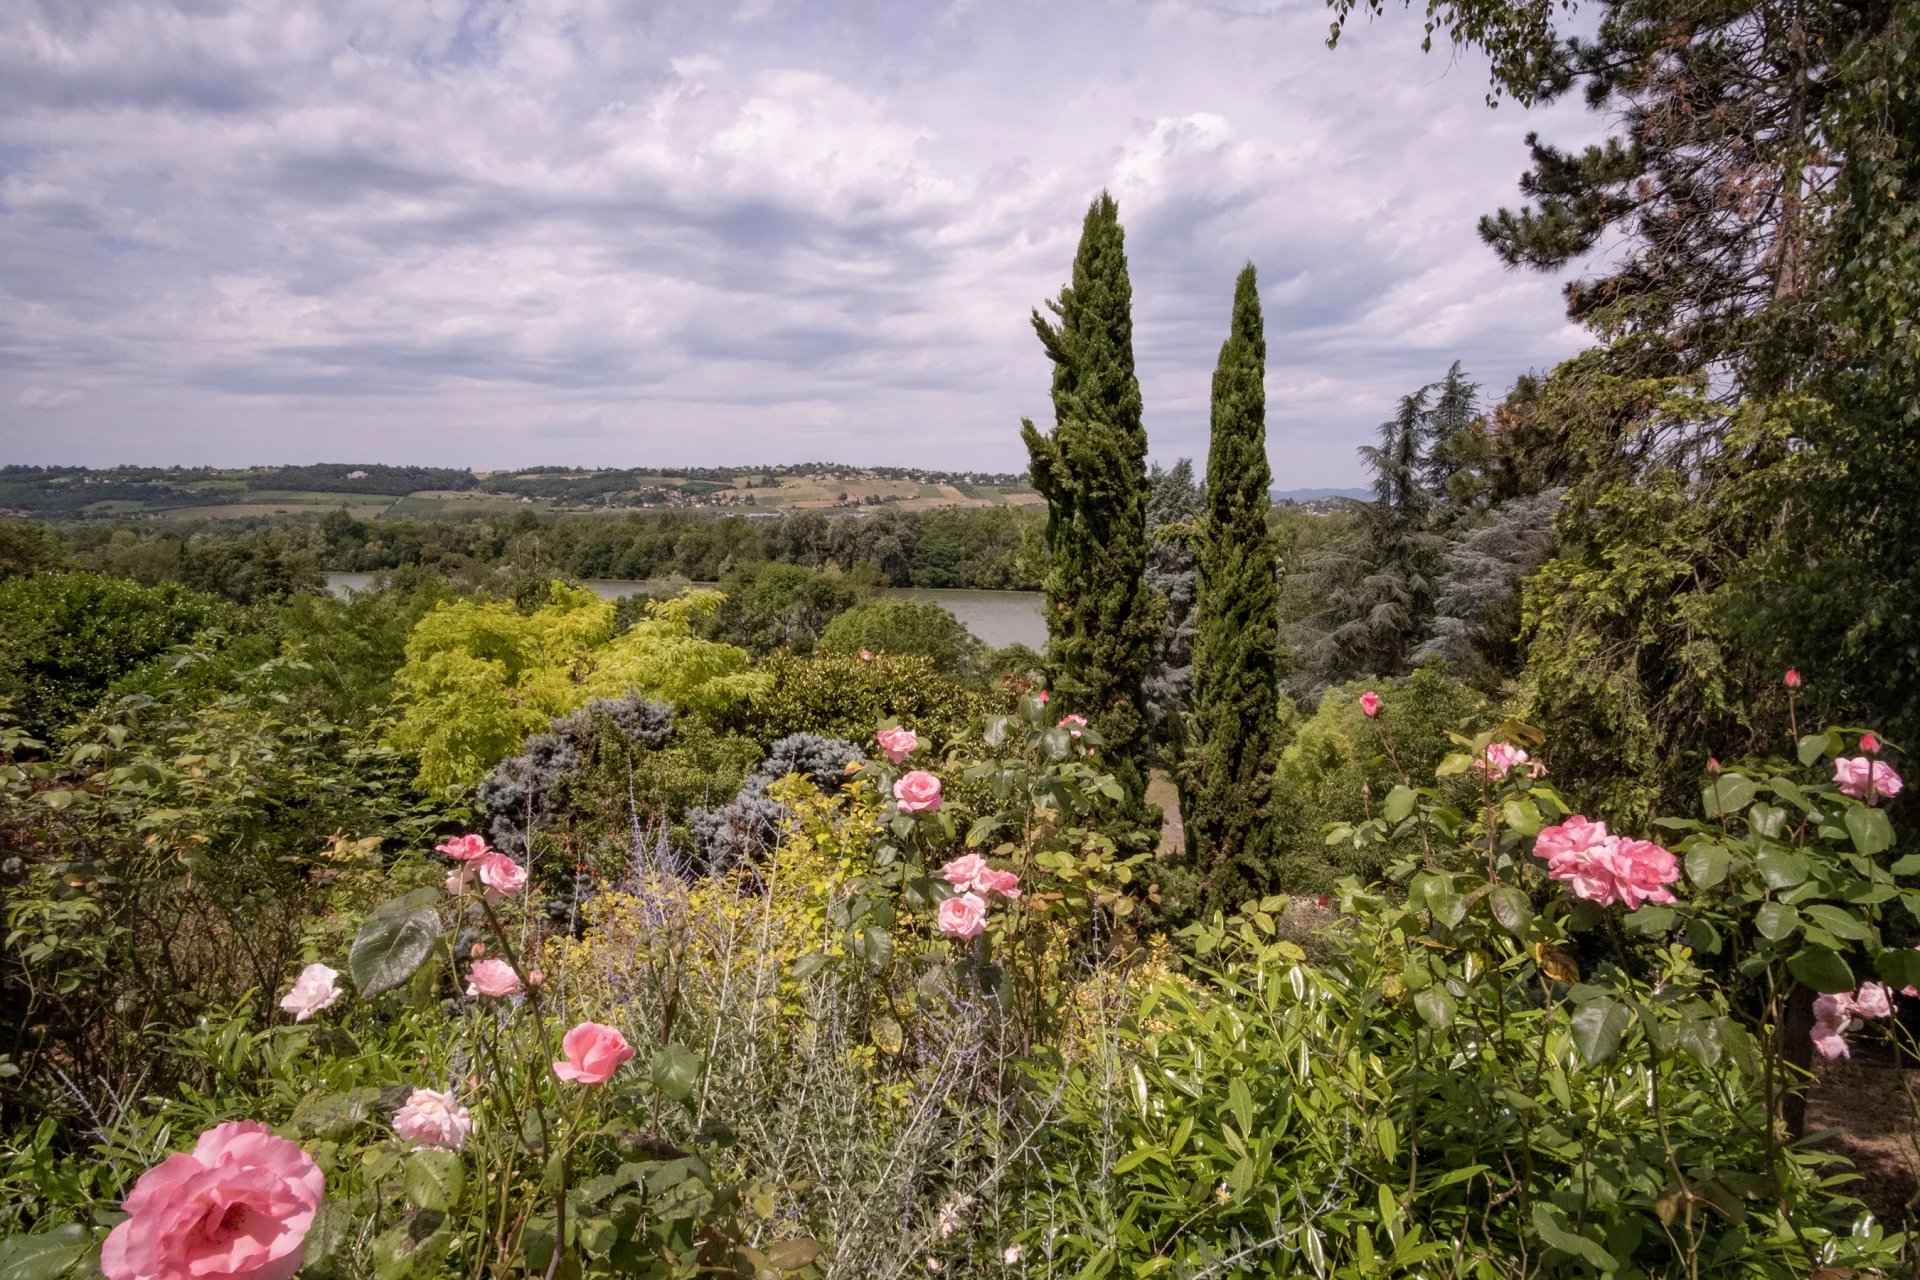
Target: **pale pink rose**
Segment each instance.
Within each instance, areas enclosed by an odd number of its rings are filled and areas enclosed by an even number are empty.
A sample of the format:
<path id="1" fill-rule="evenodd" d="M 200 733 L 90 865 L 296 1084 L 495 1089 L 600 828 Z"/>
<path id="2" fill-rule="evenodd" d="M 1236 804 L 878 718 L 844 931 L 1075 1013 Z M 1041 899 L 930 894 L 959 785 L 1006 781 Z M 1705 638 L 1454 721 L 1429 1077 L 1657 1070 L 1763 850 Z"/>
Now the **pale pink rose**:
<path id="1" fill-rule="evenodd" d="M 1072 737 L 1077 738 L 1081 736 L 1088 724 L 1086 717 L 1076 714 L 1067 714 L 1058 723 L 1058 727 L 1067 729 Z"/>
<path id="2" fill-rule="evenodd" d="M 1596 852 L 1582 857 L 1565 859 L 1549 866 L 1549 878 L 1566 883 L 1575 897 L 1604 906 L 1612 905 L 1617 900 L 1617 887 L 1615 879 L 1605 861 L 1611 850 L 1613 842 L 1611 837 L 1607 846 Z"/>
<path id="3" fill-rule="evenodd" d="M 1797 690 L 1803 685 L 1802 677 L 1796 668 L 1788 668 L 1784 674 L 1783 681 L 1785 687 L 1791 690 Z"/>
<path id="4" fill-rule="evenodd" d="M 923 770 L 913 770 L 904 775 L 893 784 L 893 793 L 900 811 L 906 813 L 937 812 L 942 805 L 941 783 L 937 776 Z"/>
<path id="5" fill-rule="evenodd" d="M 1904 781 L 1892 765 L 1864 756 L 1835 759 L 1833 780 L 1840 792 L 1871 804 L 1882 798 L 1891 799 L 1897 797 L 1904 787 Z"/>
<path id="6" fill-rule="evenodd" d="M 1864 732 L 1859 741 L 1859 748 L 1865 755 L 1877 755 L 1882 748 L 1882 743 L 1872 731 Z"/>
<path id="7" fill-rule="evenodd" d="M 1570 858 L 1583 859 L 1594 850 L 1604 845 L 1612 837 L 1604 823 L 1591 821 L 1576 813 L 1561 823 L 1542 828 L 1536 838 L 1534 853 L 1551 865 Z"/>
<path id="8" fill-rule="evenodd" d="M 984 931 L 987 908 L 984 899 L 971 891 L 942 900 L 937 911 L 937 920 L 940 931 L 948 936 L 963 939 L 972 939 Z"/>
<path id="9" fill-rule="evenodd" d="M 470 967 L 466 994 L 471 997 L 480 996 L 502 998 L 518 994 L 522 989 L 519 978 L 511 964 L 497 958 L 486 958 L 475 961 Z"/>
<path id="10" fill-rule="evenodd" d="M 902 727 L 883 729 L 875 734 L 875 739 L 889 763 L 899 764 L 912 755 L 919 745 L 917 735 L 913 730 Z"/>
<path id="11" fill-rule="evenodd" d="M 458 1151 L 462 1148 L 472 1128 L 472 1119 L 469 1110 L 460 1104 L 452 1093 L 419 1088 L 411 1091 L 405 1103 L 394 1115 L 393 1126 L 397 1136 L 418 1146 Z"/>
<path id="12" fill-rule="evenodd" d="M 1480 759 L 1476 760 L 1472 767 L 1474 771 L 1491 780 L 1497 781 L 1503 779 L 1514 768 L 1528 763 L 1529 757 L 1524 750 L 1502 741 L 1494 741 L 1487 745 Z"/>
<path id="13" fill-rule="evenodd" d="M 1382 703 L 1380 696 L 1374 690 L 1368 690 L 1362 694 L 1359 700 L 1362 711 L 1367 718 L 1372 719 L 1378 716 Z"/>
<path id="14" fill-rule="evenodd" d="M 977 853 L 970 853 L 943 864 L 941 874 L 956 890 L 965 891 L 982 887 L 982 879 L 989 869 L 986 860 Z"/>
<path id="15" fill-rule="evenodd" d="M 1891 992 L 1883 983 L 1869 982 L 1862 985 L 1855 994 L 1851 1011 L 1855 1016 L 1877 1019 L 1891 1016 L 1892 1010 Z"/>
<path id="16" fill-rule="evenodd" d="M 553 1063 L 552 1070 L 560 1079 L 587 1084 L 600 1084 L 610 1079 L 621 1066 L 635 1055 L 635 1051 L 616 1028 L 593 1022 L 583 1022 L 570 1029 L 563 1038 L 564 1060 Z"/>
<path id="17" fill-rule="evenodd" d="M 343 993 L 336 982 L 339 972 L 323 964 L 308 964 L 298 976 L 293 986 L 278 1004 L 281 1009 L 294 1014 L 296 1022 L 304 1022 L 314 1014 L 329 1007 L 338 1000 Z"/>
<path id="18" fill-rule="evenodd" d="M 1811 1041 L 1817 1052 L 1825 1059 L 1830 1060 L 1850 1058 L 1850 1048 L 1839 1029 L 1832 1025 L 1816 1022 L 1810 1034 Z"/>
<path id="19" fill-rule="evenodd" d="M 1021 896 L 1018 874 L 1009 871 L 989 869 L 983 873 L 976 885 L 979 889 L 996 894 L 1009 901 L 1016 900 Z"/>
<path id="20" fill-rule="evenodd" d="M 1630 911 L 1636 909 L 1643 903 L 1672 904 L 1677 900 L 1667 887 L 1680 877 L 1680 863 L 1671 852 L 1651 841 L 1621 838 L 1607 857 L 1617 893 Z"/>
<path id="21" fill-rule="evenodd" d="M 871 662 L 875 656 L 871 650 L 863 648 L 859 650 L 859 657 L 862 662 Z"/>
<path id="22" fill-rule="evenodd" d="M 1892 995 L 1883 983 L 1871 982 L 1862 985 L 1854 994 L 1828 993 L 1817 996 L 1813 1002 L 1814 1026 L 1809 1034 L 1816 1049 L 1825 1059 L 1850 1057 L 1850 1049 L 1843 1035 L 1858 1020 L 1890 1017 L 1892 1012 Z"/>
<path id="23" fill-rule="evenodd" d="M 277 1137 L 262 1123 L 226 1122 L 201 1134 L 191 1154 L 174 1154 L 142 1175 L 122 1205 L 129 1216 L 109 1233 L 101 1250 L 100 1267 L 109 1280 L 289 1280 L 303 1263 L 305 1239 L 324 1200 L 324 1174 L 298 1145 Z"/>
<path id="24" fill-rule="evenodd" d="M 504 854 L 491 852 L 478 863 L 478 878 L 490 895 L 497 896 L 515 893 L 524 888 L 528 879 L 526 869 Z"/>
<path id="25" fill-rule="evenodd" d="M 445 889 L 449 896 L 459 897 L 468 889 L 474 872 L 471 866 L 463 866 L 448 873 L 445 882 Z"/>
<path id="26" fill-rule="evenodd" d="M 486 856 L 491 851 L 483 835 L 468 834 L 452 838 L 435 847 L 437 851 L 456 861 L 465 862 L 476 861 Z"/>

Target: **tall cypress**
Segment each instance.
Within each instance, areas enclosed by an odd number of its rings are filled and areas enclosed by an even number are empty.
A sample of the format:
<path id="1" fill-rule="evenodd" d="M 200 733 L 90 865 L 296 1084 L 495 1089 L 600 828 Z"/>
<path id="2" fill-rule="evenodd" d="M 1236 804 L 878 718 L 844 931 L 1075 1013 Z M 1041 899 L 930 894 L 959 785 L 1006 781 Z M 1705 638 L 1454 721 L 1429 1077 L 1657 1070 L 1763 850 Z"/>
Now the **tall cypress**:
<path id="1" fill-rule="evenodd" d="M 1087 212 L 1070 282 L 1049 305 L 1053 320 L 1035 310 L 1031 321 L 1053 366 L 1054 431 L 1043 435 L 1028 418 L 1021 431 L 1030 453 L 1030 479 L 1049 505 L 1046 536 L 1050 557 L 1045 582 L 1052 663 L 1059 710 L 1088 714 L 1111 747 L 1124 773 L 1133 775 L 1144 741 L 1144 684 L 1152 663 L 1159 622 L 1155 602 L 1144 580 L 1147 557 L 1146 437 L 1132 347 L 1131 289 L 1116 203 L 1103 191 Z"/>
<path id="2" fill-rule="evenodd" d="M 1266 349 L 1254 267 L 1249 263 L 1237 278 L 1229 336 L 1221 348 L 1212 386 L 1211 436 L 1200 547 L 1195 672 L 1194 762 L 1190 802 L 1185 815 L 1193 847 L 1206 862 L 1210 902 L 1227 908 L 1271 888 L 1278 854 L 1270 797 L 1279 744 L 1277 697 L 1285 659 L 1280 637 L 1277 563 L 1268 530 L 1271 476 L 1266 451 L 1264 379 Z"/>

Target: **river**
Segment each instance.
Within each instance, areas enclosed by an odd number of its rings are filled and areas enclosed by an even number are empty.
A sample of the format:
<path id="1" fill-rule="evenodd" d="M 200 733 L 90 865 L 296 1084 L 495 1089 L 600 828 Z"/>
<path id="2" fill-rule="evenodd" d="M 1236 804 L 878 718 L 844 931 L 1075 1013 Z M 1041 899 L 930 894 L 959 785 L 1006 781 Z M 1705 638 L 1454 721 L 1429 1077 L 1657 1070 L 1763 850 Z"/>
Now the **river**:
<path id="1" fill-rule="evenodd" d="M 1043 651 L 1047 637 L 1042 594 L 1037 592 L 918 588 L 887 588 L 881 595 L 935 603 L 948 610 L 976 637 L 993 648 L 1018 643 Z M 643 591 L 649 585 L 641 580 L 586 580 L 584 584 L 605 599 L 617 599 Z M 331 572 L 325 575 L 329 591 L 340 594 L 369 587 L 377 575 L 370 573 Z"/>

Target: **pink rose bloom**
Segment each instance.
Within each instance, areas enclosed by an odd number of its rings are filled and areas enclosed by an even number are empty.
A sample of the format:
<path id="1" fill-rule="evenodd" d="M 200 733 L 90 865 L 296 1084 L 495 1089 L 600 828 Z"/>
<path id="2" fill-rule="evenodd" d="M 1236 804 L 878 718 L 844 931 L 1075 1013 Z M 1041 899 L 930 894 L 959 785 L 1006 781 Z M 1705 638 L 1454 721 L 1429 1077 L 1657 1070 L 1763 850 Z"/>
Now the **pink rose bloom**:
<path id="1" fill-rule="evenodd" d="M 1552 865 L 1569 859 L 1582 860 L 1593 851 L 1602 847 L 1612 838 L 1604 823 L 1589 821 L 1581 815 L 1573 815 L 1561 823 L 1543 828 L 1537 835 L 1534 854 Z"/>
<path id="2" fill-rule="evenodd" d="M 1503 741 L 1495 741 L 1488 744 L 1481 759 L 1475 761 L 1472 768 L 1484 777 L 1494 781 L 1504 779 L 1513 768 L 1526 764 L 1530 757 L 1525 751 Z"/>
<path id="3" fill-rule="evenodd" d="M 515 893 L 524 888 L 528 879 L 526 869 L 504 854 L 490 851 L 478 864 L 478 877 L 490 895 L 497 896 Z"/>
<path id="4" fill-rule="evenodd" d="M 942 900 L 937 911 L 938 927 L 944 935 L 961 939 L 972 939 L 984 931 L 987 907 L 984 899 L 971 891 Z"/>
<path id="5" fill-rule="evenodd" d="M 469 886 L 473 872 L 471 867 L 462 867 L 448 873 L 445 882 L 445 889 L 449 896 L 457 897 L 463 894 Z"/>
<path id="6" fill-rule="evenodd" d="M 1783 681 L 1785 687 L 1791 690 L 1797 690 L 1803 685 L 1802 677 L 1796 668 L 1788 668 L 1784 674 Z"/>
<path id="7" fill-rule="evenodd" d="M 1607 847 L 1589 855 L 1565 859 L 1549 866 L 1549 877 L 1567 884 L 1574 896 L 1604 906 L 1612 905 L 1617 899 L 1617 883 L 1607 863 L 1613 842 L 1611 837 Z"/>
<path id="8" fill-rule="evenodd" d="M 485 838 L 477 834 L 469 834 L 452 838 L 435 847 L 437 851 L 456 861 L 469 862 L 478 860 L 486 856 L 490 850 Z"/>
<path id="9" fill-rule="evenodd" d="M 1038 702 L 1043 706 L 1047 704 L 1050 700 L 1050 693 L 1045 689 L 1041 689 L 1035 695 Z"/>
<path id="10" fill-rule="evenodd" d="M 314 1014 L 332 1005 L 343 993 L 336 983 L 339 972 L 323 964 L 308 964 L 298 976 L 293 986 L 278 1004 L 281 1009 L 294 1014 L 296 1022 L 304 1022 Z"/>
<path id="11" fill-rule="evenodd" d="M 970 853 L 943 864 L 941 874 L 956 890 L 965 891 L 981 887 L 982 878 L 989 872 L 987 861 L 978 854 Z"/>
<path id="12" fill-rule="evenodd" d="M 1081 736 L 1088 723 L 1086 717 L 1078 714 L 1067 714 L 1058 723 L 1058 727 L 1068 729 L 1071 736 L 1077 738 Z"/>
<path id="13" fill-rule="evenodd" d="M 600 1084 L 611 1078 L 620 1066 L 635 1056 L 635 1052 L 617 1029 L 595 1022 L 583 1022 L 570 1029 L 563 1038 L 564 1060 L 555 1062 L 552 1067 L 555 1075 L 564 1080 L 588 1084 Z"/>
<path id="14" fill-rule="evenodd" d="M 1817 1051 L 1828 1060 L 1850 1057 L 1850 1049 L 1843 1035 L 1857 1019 L 1889 1017 L 1892 1012 L 1891 994 L 1883 983 L 1865 983 L 1852 995 L 1841 993 L 1820 994 L 1813 1002 L 1814 1025 L 1809 1035 Z"/>
<path id="15" fill-rule="evenodd" d="M 1882 747 L 1882 743 L 1872 731 L 1864 732 L 1859 741 L 1859 747 L 1862 752 L 1868 755 L 1877 755 Z"/>
<path id="16" fill-rule="evenodd" d="M 910 729 L 898 727 L 879 731 L 874 738 L 889 762 L 898 764 L 906 760 L 919 746 L 917 734 Z"/>
<path id="17" fill-rule="evenodd" d="M 1679 879 L 1680 871 L 1679 861 L 1671 852 L 1650 841 L 1621 838 L 1607 857 L 1617 893 L 1630 911 L 1636 909 L 1643 903 L 1672 904 L 1677 900 L 1666 887 Z"/>
<path id="18" fill-rule="evenodd" d="M 1850 1058 L 1850 1048 L 1839 1028 L 1833 1025 L 1816 1021 L 1809 1036 L 1817 1052 L 1826 1060 Z"/>
<path id="19" fill-rule="evenodd" d="M 859 649 L 859 657 L 862 662 L 873 661 L 874 656 L 873 652 L 865 648 Z"/>
<path id="20" fill-rule="evenodd" d="M 503 998 L 519 993 L 522 989 L 519 978 L 512 966 L 504 960 L 489 957 L 475 961 L 469 969 L 469 982 L 465 992 L 469 997 L 480 996 Z"/>
<path id="21" fill-rule="evenodd" d="M 1862 984 L 1854 996 L 1851 1011 L 1855 1016 L 1878 1019 L 1891 1016 L 1892 1010 L 1891 994 L 1884 984 L 1876 982 Z"/>
<path id="22" fill-rule="evenodd" d="M 461 1149 L 472 1128 L 471 1113 L 450 1093 L 421 1088 L 412 1090 L 405 1103 L 394 1115 L 393 1126 L 397 1136 L 418 1146 L 456 1151 Z"/>
<path id="23" fill-rule="evenodd" d="M 894 783 L 893 793 L 900 811 L 906 813 L 937 812 L 942 805 L 941 783 L 937 776 L 923 770 L 915 770 L 904 775 Z"/>
<path id="24" fill-rule="evenodd" d="M 1019 879 L 1017 874 L 1009 871 L 989 869 L 982 874 L 976 884 L 979 889 L 996 894 L 1010 901 L 1020 898 Z"/>
<path id="25" fill-rule="evenodd" d="M 1897 797 L 1904 787 L 1903 780 L 1890 764 L 1865 756 L 1835 759 L 1833 782 L 1842 793 L 1871 804 L 1881 798 L 1891 799 Z"/>
<path id="26" fill-rule="evenodd" d="M 305 1239 L 324 1200 L 324 1176 L 313 1160 L 298 1145 L 275 1136 L 261 1123 L 246 1121 L 223 1123 L 201 1134 L 191 1154 L 174 1154 L 142 1175 L 122 1205 L 130 1216 L 111 1231 L 101 1249 L 100 1268 L 110 1280 L 289 1280 L 303 1263 Z"/>
<path id="27" fill-rule="evenodd" d="M 1374 690 L 1368 690 L 1362 694 L 1359 700 L 1362 711 L 1367 718 L 1372 719 L 1378 716 L 1382 703 L 1380 696 Z"/>

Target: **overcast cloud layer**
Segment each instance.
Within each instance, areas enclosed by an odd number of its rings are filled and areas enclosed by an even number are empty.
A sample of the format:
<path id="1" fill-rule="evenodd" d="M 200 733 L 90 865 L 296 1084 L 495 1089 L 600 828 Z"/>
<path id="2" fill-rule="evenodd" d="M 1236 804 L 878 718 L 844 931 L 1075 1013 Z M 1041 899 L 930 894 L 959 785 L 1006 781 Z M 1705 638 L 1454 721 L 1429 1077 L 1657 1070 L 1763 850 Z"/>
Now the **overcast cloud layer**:
<path id="1" fill-rule="evenodd" d="M 0 0 L 0 462 L 197 463 L 364 460 L 492 467 L 539 462 L 612 465 L 831 460 L 1020 470 L 1019 416 L 1050 422 L 1047 368 L 1026 316 L 1066 279 L 1085 204 L 1104 185 L 1119 199 L 1133 271 L 1137 351 L 1155 457 L 1205 456 L 1208 384 L 1239 264 L 1258 264 L 1267 314 L 1270 447 L 1281 486 L 1355 483 L 1354 451 L 1399 396 L 1461 359 L 1491 391 L 1578 348 L 1552 279 L 1506 272 L 1473 235 L 1475 215 L 1513 200 L 1528 127 L 1575 138 L 1590 128 L 1574 111 L 1488 110 L 1482 64 L 1420 53 L 1418 15 L 1395 13 L 1325 49 L 1326 10 L 1313 0 L 1273 4 L 778 0 Z"/>

